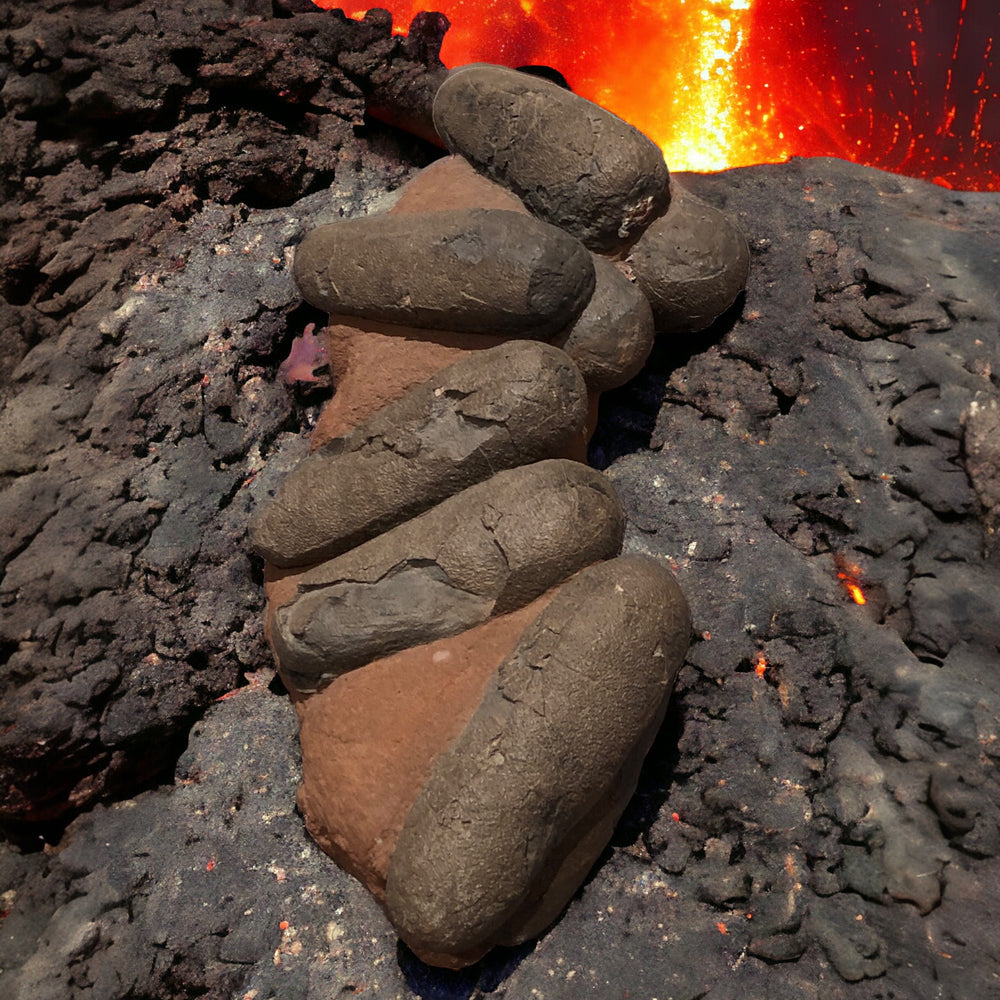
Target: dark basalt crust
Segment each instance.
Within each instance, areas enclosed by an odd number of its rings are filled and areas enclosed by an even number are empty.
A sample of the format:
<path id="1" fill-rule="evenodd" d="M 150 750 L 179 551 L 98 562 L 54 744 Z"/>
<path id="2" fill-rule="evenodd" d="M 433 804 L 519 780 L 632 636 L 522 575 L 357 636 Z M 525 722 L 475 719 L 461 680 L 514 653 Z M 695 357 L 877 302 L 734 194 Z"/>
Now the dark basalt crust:
<path id="1" fill-rule="evenodd" d="M 343 672 L 394 652 L 472 628 L 490 617 L 518 609 L 585 566 L 618 553 L 625 523 L 615 493 L 604 476 L 587 466 L 567 460 L 549 460 L 500 473 L 445 500 L 433 509 L 305 573 L 298 581 L 298 596 L 275 612 L 271 640 L 283 679 L 301 692 L 313 691 Z"/>
<path id="2" fill-rule="evenodd" d="M 437 91 L 433 107 L 434 125 L 448 149 L 469 159 L 478 169 L 513 190 L 533 213 L 573 234 L 593 251 L 611 252 L 634 240 L 647 224 L 665 210 L 670 200 L 669 173 L 660 150 L 637 129 L 596 105 L 545 80 L 498 66 L 478 64 L 454 70 Z"/>
<path id="3" fill-rule="evenodd" d="M 255 551 L 279 567 L 304 565 L 333 557 L 423 511 L 456 492 L 499 471 L 561 454 L 580 433 L 586 416 L 586 388 L 579 373 L 564 351 L 532 341 L 514 341 L 465 357 L 382 410 L 346 437 L 336 439 L 307 457 L 284 482 L 273 503 L 251 521 L 250 538 Z"/>
<path id="4" fill-rule="evenodd" d="M 392 213 L 339 222 L 316 229 L 305 237 L 296 254 L 294 273 L 301 292 L 310 303 L 335 314 L 431 329 L 546 339 L 565 328 L 583 310 L 594 289 L 593 265 L 583 245 L 564 231 L 524 214 L 503 210 L 465 209 L 398 215 Z"/>
<path id="5" fill-rule="evenodd" d="M 386 892 L 386 910 L 408 945 L 427 960 L 454 965 L 448 956 L 472 957 L 495 944 L 526 899 L 533 893 L 567 835 L 602 801 L 616 801 L 615 781 L 633 750 L 660 719 L 688 644 L 691 627 L 687 603 L 672 576 L 654 561 L 640 557 L 623 557 L 591 566 L 572 579 L 526 631 L 515 650 L 497 670 L 494 683 L 463 733 L 438 760 L 409 814 L 390 864 Z M 577 887 L 575 882 L 555 908 L 557 912 Z"/>
<path id="6" fill-rule="evenodd" d="M 305 452 L 307 424 L 326 389 L 284 381 L 313 359 L 297 349 L 273 377 L 303 325 L 321 317 L 301 305 L 289 262 L 303 233 L 371 206 L 427 159 L 427 149 L 361 118 L 385 82 L 419 70 L 424 40 L 393 35 L 386 10 L 358 22 L 305 0 L 80 0 L 5 5 L 1 43 L 7 61 L 0 156 L 6 188 L 0 368 L 0 965 L 6 1000 L 377 995 L 701 996 L 711 986 L 749 997 L 813 996 L 822 982 L 824 1000 L 994 996 L 999 970 L 994 935 L 1000 897 L 1000 195 L 953 190 L 832 159 L 798 160 L 678 179 L 743 225 L 754 257 L 745 310 L 730 309 L 709 336 L 675 338 L 629 388 L 606 401 L 593 449 L 629 512 L 629 544 L 674 565 L 692 606 L 695 640 L 672 695 L 669 715 L 615 836 L 589 813 L 554 853 L 567 880 L 584 881 L 571 856 L 608 842 L 598 867 L 536 948 L 506 949 L 457 977 L 426 968 L 404 946 L 324 836 L 349 837 L 350 861 L 368 861 L 373 894 L 381 901 L 390 853 L 433 761 L 464 729 L 496 667 L 518 642 L 537 605 L 367 666 L 294 705 L 277 695 L 262 639 L 258 567 L 241 544 L 250 518 Z M 510 941 L 544 928 L 559 887 L 529 897 L 498 936 Z M 392 344 L 351 371 L 331 369 L 341 404 L 367 370 L 382 380 Z M 836 572 L 856 572 L 868 604 L 858 607 Z M 351 699 L 349 683 L 374 667 L 367 698 Z M 405 767 L 422 736 L 438 735 L 418 767 Z M 473 693 L 465 699 L 443 697 L 457 675 Z"/>

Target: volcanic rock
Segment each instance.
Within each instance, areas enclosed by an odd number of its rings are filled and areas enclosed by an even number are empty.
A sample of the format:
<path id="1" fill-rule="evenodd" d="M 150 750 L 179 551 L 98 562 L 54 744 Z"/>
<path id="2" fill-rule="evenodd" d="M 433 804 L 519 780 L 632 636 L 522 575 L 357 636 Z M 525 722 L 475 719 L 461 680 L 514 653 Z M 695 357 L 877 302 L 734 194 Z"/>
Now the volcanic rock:
<path id="1" fill-rule="evenodd" d="M 965 468 L 984 511 L 984 518 L 991 549 L 996 545 L 995 537 L 997 527 L 1000 523 L 1000 407 L 997 396 L 983 392 L 971 401 L 967 410 L 963 414 L 964 431 L 963 446 Z"/>
<path id="2" fill-rule="evenodd" d="M 589 389 L 595 394 L 623 385 L 638 373 L 649 356 L 654 340 L 654 325 L 652 312 L 647 299 L 610 261 L 595 255 L 593 259 L 596 277 L 595 290 L 585 309 L 567 333 L 556 337 L 552 342 L 567 352 L 579 369 Z"/>
<path id="3" fill-rule="evenodd" d="M 652 307 L 657 333 L 687 333 L 704 329 L 729 308 L 745 287 L 749 268 L 749 253 L 745 237 L 725 215 L 673 183 L 670 206 L 666 214 L 655 220 L 630 250 L 626 263 L 632 276 Z"/>
<path id="4" fill-rule="evenodd" d="M 368 114 L 391 125 L 397 126 L 438 145 L 440 140 L 434 129 L 432 117 L 433 99 L 437 89 L 449 73 L 439 59 L 442 42 L 450 23 L 443 13 L 422 10 L 415 15 L 399 48 L 386 59 L 374 58 L 367 75 L 371 81 L 366 96 L 366 110 Z M 366 19 L 379 17 L 379 8 L 368 10 Z M 307 5 L 312 0 L 296 0 Z"/>
<path id="5" fill-rule="evenodd" d="M 301 778 L 295 709 L 270 678 L 271 655 L 261 637 L 260 567 L 245 551 L 246 524 L 306 451 L 317 405 L 275 376 L 293 338 L 322 315 L 301 303 L 287 266 L 304 230 L 377 207 L 435 151 L 362 117 L 372 71 L 396 67 L 403 40 L 372 14 L 361 23 L 300 0 L 204 0 L 196 8 L 145 0 L 42 0 L 5 6 L 0 31 L 15 95 L 22 75 L 49 74 L 65 98 L 52 108 L 41 86 L 1 109 L 0 404 L 58 387 L 61 419 L 16 426 L 21 471 L 0 481 L 0 659 L 0 785 L 4 823 L 78 815 L 72 826 L 7 826 L 0 850 L 0 993 L 16 1000 L 353 996 L 608 996 L 822 996 L 824 1000 L 991 997 L 1000 975 L 1000 680 L 994 636 L 997 556 L 983 557 L 984 508 L 970 466 L 961 513 L 939 514 L 897 477 L 917 434 L 961 470 L 970 442 L 953 424 L 956 386 L 994 398 L 998 368 L 1000 197 L 951 189 L 827 158 L 680 177 L 696 195 L 740 222 L 754 258 L 744 308 L 714 327 L 715 343 L 658 344 L 638 377 L 605 397 L 592 456 L 619 488 L 627 515 L 626 550 L 651 553 L 673 567 L 691 603 L 695 632 L 661 732 L 608 850 L 560 919 L 537 944 L 502 950 L 458 974 L 428 968 L 410 953 L 367 891 L 316 848 L 292 803 Z M 841 823 L 832 748 L 843 731 L 875 762 L 860 779 L 899 809 L 895 824 Z M 371 741 L 342 747 L 359 777 L 410 704 L 401 690 L 399 711 L 385 728 L 350 719 Z M 916 831 L 931 849 L 936 826 L 949 855 L 886 856 L 887 832 Z M 882 890 L 892 880 L 937 884 L 941 902 L 927 914 Z M 835 554 L 859 562 L 865 607 L 845 593 Z M 969 590 L 983 612 L 961 608 Z"/>
<path id="6" fill-rule="evenodd" d="M 340 554 L 496 471 L 562 454 L 580 433 L 586 416 L 586 388 L 579 373 L 564 351 L 532 341 L 513 341 L 498 347 L 467 356 L 385 408 L 344 438 L 334 439 L 307 457 L 285 481 L 273 503 L 251 521 L 250 534 L 255 550 L 277 566 L 303 565 Z"/>
<path id="7" fill-rule="evenodd" d="M 310 232 L 297 250 L 294 272 L 300 290 L 309 303 L 335 314 L 436 329 L 547 339 L 570 324 L 582 311 L 592 293 L 595 279 L 591 259 L 579 242 L 553 226 L 511 211 L 470 209 L 401 215 L 387 214 L 336 223 Z"/>
<path id="8" fill-rule="evenodd" d="M 380 902 L 384 901 L 387 872 L 401 829 L 437 758 L 460 735 L 480 705 L 498 667 L 516 645 L 524 631 L 554 596 L 550 592 L 511 614 L 498 616 L 458 635 L 404 650 L 341 675 L 318 693 L 297 700 L 303 765 L 297 801 L 310 833 L 323 850 L 363 882 Z"/>
<path id="9" fill-rule="evenodd" d="M 669 173 L 659 148 L 639 131 L 602 108 L 546 80 L 498 66 L 475 64 L 454 70 L 436 92 L 433 110 L 434 124 L 449 151 L 465 156 L 475 167 L 511 189 L 533 213 L 573 234 L 592 250 L 609 253 L 629 243 L 670 204 Z"/>
<path id="10" fill-rule="evenodd" d="M 465 352 L 497 346 L 503 338 L 489 335 L 426 329 L 333 316 L 325 334 L 326 349 L 337 392 L 321 411 L 312 437 L 314 447 L 348 432 L 383 407 L 460 358 Z M 391 214 L 479 208 L 508 210 L 527 214 L 527 209 L 510 191 L 476 172 L 462 157 L 445 156 L 420 171 L 399 190 L 398 197 L 389 210 Z"/>
<path id="11" fill-rule="evenodd" d="M 289 269 L 293 245 L 307 229 L 362 210 L 434 155 L 414 139 L 384 130 L 376 146 L 354 129 L 364 116 L 365 73 L 347 74 L 338 61 L 377 46 L 390 55 L 402 46 L 390 29 L 321 10 L 284 17 L 281 0 L 207 0 L 190 9 L 141 0 L 101 4 L 46 0 L 0 11 L 1 79 L 17 99 L 0 107 L 0 389 L 0 649 L 0 823 L 62 823 L 99 801 L 117 799 L 171 773 L 194 719 L 249 672 L 271 665 L 261 636 L 259 583 L 243 541 L 255 491 L 270 489 L 293 463 L 303 406 L 275 376 L 273 361 L 307 321 Z M 52 86 L 17 81 L 34 75 L 51 79 L 61 99 L 51 106 Z M 264 467 L 280 441 L 282 457 Z"/>
<path id="12" fill-rule="evenodd" d="M 410 810 L 390 862 L 386 886 L 386 910 L 410 948 L 436 964 L 465 964 L 495 943 L 517 943 L 539 932 L 558 915 L 602 849 L 637 780 L 638 768 L 660 724 L 689 639 L 690 621 L 686 601 L 672 576 L 655 562 L 637 557 L 624 557 L 587 568 L 562 587 L 500 666 L 478 709 L 458 738 L 435 761 L 427 782 Z"/>
<path id="13" fill-rule="evenodd" d="M 502 472 L 447 499 L 424 514 L 298 576 L 295 597 L 278 607 L 271 600 L 269 636 L 283 680 L 298 691 L 311 691 L 344 672 L 391 653 L 471 628 L 489 617 L 521 607 L 588 564 L 618 554 L 624 522 L 614 493 L 603 475 L 575 461 L 551 460 Z"/>

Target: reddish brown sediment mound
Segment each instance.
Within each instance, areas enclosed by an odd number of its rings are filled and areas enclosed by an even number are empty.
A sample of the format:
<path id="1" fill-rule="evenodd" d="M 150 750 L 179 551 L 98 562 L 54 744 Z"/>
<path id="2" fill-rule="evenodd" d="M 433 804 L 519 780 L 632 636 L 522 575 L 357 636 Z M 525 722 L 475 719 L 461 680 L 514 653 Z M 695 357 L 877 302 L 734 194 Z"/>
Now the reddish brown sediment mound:
<path id="1" fill-rule="evenodd" d="M 618 559 L 622 527 L 617 502 L 601 476 L 573 462 L 546 462 L 588 438 L 599 393 L 631 378 L 647 358 L 656 327 L 674 332 L 702 328 L 732 303 L 746 278 L 747 256 L 744 238 L 721 216 L 689 196 L 670 199 L 667 168 L 651 143 L 614 117 L 565 91 L 498 67 L 471 67 L 451 76 L 435 102 L 435 121 L 447 144 L 495 179 L 481 178 L 462 157 L 449 158 L 406 187 L 392 212 L 325 226 L 302 240 L 294 270 L 305 298 L 332 313 L 327 352 L 340 383 L 313 450 L 250 527 L 255 549 L 287 572 L 271 574 L 267 631 L 282 678 L 294 693 L 303 721 L 304 772 L 299 802 L 315 840 L 376 893 L 404 940 L 426 961 L 459 968 L 498 945 L 524 941 L 555 919 L 602 850 L 635 785 L 638 770 L 663 714 L 689 637 L 688 605 L 667 569 L 650 561 Z M 635 244 L 623 271 L 583 244 L 606 250 Z M 395 708 L 387 725 L 378 703 L 402 704 L 409 695 L 415 708 L 404 725 Z M 549 590 L 549 609 L 526 618 L 519 608 Z M 569 230 L 534 220 L 496 180 L 522 196 L 525 207 Z M 509 163 L 487 153 L 503 133 Z M 521 114 L 537 124 L 525 146 Z M 483 336 L 514 340 L 496 347 L 476 342 Z M 571 182 L 582 169 L 595 184 Z M 561 349 L 525 339 L 553 339 Z M 470 92 L 478 113 L 465 113 Z"/>

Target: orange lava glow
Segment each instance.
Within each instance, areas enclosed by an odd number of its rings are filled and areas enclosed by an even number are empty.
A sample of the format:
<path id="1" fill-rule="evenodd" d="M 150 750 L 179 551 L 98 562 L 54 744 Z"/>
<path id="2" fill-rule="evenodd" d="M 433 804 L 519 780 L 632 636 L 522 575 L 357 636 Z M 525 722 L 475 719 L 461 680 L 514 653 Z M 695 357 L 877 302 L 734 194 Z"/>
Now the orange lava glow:
<path id="1" fill-rule="evenodd" d="M 867 600 L 860 585 L 847 574 L 842 572 L 837 574 L 847 592 L 854 602 L 859 605 L 865 605 Z"/>
<path id="2" fill-rule="evenodd" d="M 708 171 L 803 156 L 830 155 L 963 189 L 1000 190 L 1000 74 L 995 55 L 1000 36 L 1000 6 L 992 0 L 641 0 L 629 4 L 541 0 L 439 0 L 435 6 L 452 22 L 441 53 L 448 67 L 481 60 L 509 65 L 544 64 L 562 71 L 575 91 L 630 121 L 660 144 L 671 169 Z M 414 14 L 430 5 L 405 0 L 386 1 L 399 30 L 405 31 Z M 341 0 L 314 0 L 320 7 L 344 6 Z M 346 10 L 352 16 L 363 16 L 363 8 Z"/>
<path id="3" fill-rule="evenodd" d="M 768 663 L 763 651 L 758 651 L 753 664 L 756 675 L 762 678 L 764 677 L 768 668 Z"/>
<path id="4" fill-rule="evenodd" d="M 857 605 L 865 605 L 868 601 L 860 584 L 862 576 L 862 570 L 856 563 L 850 560 L 842 553 L 834 553 L 834 562 L 837 568 L 837 577 L 848 594 Z"/>

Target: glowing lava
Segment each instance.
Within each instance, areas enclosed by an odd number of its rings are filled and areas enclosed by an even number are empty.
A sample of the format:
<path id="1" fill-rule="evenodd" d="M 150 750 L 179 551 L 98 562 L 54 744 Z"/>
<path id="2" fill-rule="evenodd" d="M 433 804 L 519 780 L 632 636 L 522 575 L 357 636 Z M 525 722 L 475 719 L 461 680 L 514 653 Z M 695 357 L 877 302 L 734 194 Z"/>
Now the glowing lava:
<path id="1" fill-rule="evenodd" d="M 860 582 L 862 571 L 858 565 L 839 553 L 835 553 L 834 560 L 837 570 L 837 577 L 848 594 L 856 604 L 862 606 L 867 604 L 867 599 L 861 586 Z"/>
<path id="2" fill-rule="evenodd" d="M 482 60 L 509 65 L 544 64 L 560 69 L 577 92 L 607 107 L 659 142 L 672 169 L 705 171 L 802 156 L 831 155 L 965 189 L 1000 190 L 1000 75 L 994 55 L 1000 32 L 1000 6 L 987 0 L 637 0 L 630 5 L 560 0 L 440 0 L 436 5 L 452 22 L 441 55 L 447 66 Z M 389 4 L 399 30 L 405 31 L 415 13 L 432 5 L 398 0 Z M 344 6 L 336 0 L 314 0 L 322 7 Z M 362 17 L 365 7 L 347 12 Z"/>
<path id="3" fill-rule="evenodd" d="M 859 584 L 843 573 L 838 573 L 838 577 L 842 582 L 849 595 L 856 604 L 861 605 L 865 605 L 867 600 Z"/>

